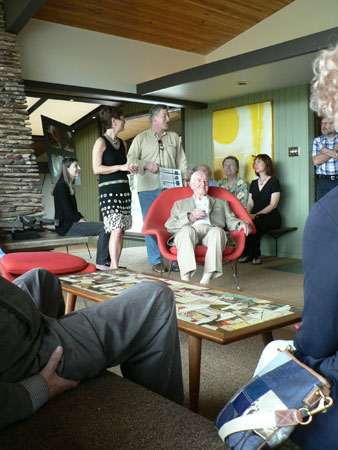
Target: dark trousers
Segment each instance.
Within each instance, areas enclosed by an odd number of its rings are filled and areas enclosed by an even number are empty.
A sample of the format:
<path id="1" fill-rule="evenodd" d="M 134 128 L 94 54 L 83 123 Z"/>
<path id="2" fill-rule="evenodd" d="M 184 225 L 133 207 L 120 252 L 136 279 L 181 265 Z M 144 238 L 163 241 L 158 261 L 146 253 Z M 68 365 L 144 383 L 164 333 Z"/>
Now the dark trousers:
<path id="1" fill-rule="evenodd" d="M 319 175 L 317 181 L 317 201 L 325 195 L 331 190 L 337 186 L 338 186 L 338 176 L 334 176 L 334 178 L 332 181 L 331 177 L 327 176 L 323 176 Z"/>
<path id="2" fill-rule="evenodd" d="M 113 298 L 63 316 L 64 304 L 60 283 L 57 277 L 44 269 L 35 269 L 14 280 L 16 284 L 31 296 L 39 310 L 43 313 L 44 331 L 41 346 L 32 365 L 32 373 L 27 373 L 26 377 L 35 375 L 46 365 L 54 349 L 60 344 L 65 351 L 57 368 L 58 375 L 69 379 L 80 380 L 96 376 L 104 369 L 120 365 L 123 376 L 180 404 L 183 404 L 183 387 L 180 351 L 174 296 L 172 291 L 162 283 L 146 281 L 128 288 Z"/>
<path id="3" fill-rule="evenodd" d="M 261 240 L 261 236 L 268 231 L 279 228 L 281 225 L 281 218 L 279 213 L 276 209 L 271 213 L 266 215 L 264 214 L 255 217 L 253 221 L 256 228 L 256 233 L 252 235 L 247 236 L 246 241 L 245 248 L 243 254 L 245 256 L 249 256 L 250 260 L 257 258 L 261 255 L 260 244 Z"/>
<path id="4" fill-rule="evenodd" d="M 104 265 L 105 264 L 110 264 L 109 245 L 110 234 L 105 232 L 103 222 L 74 222 L 71 227 L 66 234 L 66 236 L 99 236 L 97 246 L 96 264 Z"/>

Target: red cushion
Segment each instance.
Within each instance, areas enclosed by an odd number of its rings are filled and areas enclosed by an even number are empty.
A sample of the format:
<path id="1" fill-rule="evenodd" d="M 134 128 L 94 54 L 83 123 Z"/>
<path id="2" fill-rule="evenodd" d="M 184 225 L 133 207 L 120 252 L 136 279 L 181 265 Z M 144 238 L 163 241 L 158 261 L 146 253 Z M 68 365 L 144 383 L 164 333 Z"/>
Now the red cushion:
<path id="1" fill-rule="evenodd" d="M 34 268 L 43 268 L 57 275 L 79 272 L 85 269 L 89 264 L 82 258 L 64 253 L 50 252 L 20 252 L 18 253 L 14 253 L 6 254 L 1 260 L 1 265 L 5 271 L 16 275 L 20 275 Z"/>

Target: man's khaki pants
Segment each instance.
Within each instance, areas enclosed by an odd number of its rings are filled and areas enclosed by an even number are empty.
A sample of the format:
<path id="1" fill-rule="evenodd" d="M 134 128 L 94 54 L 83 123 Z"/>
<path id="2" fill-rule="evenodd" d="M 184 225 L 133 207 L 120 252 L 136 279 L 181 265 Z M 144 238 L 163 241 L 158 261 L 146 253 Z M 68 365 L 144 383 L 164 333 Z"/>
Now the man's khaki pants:
<path id="1" fill-rule="evenodd" d="M 181 230 L 176 233 L 174 241 L 178 251 L 178 263 L 179 265 L 181 278 L 190 273 L 193 275 L 196 270 L 195 247 L 198 244 L 205 245 L 208 249 L 205 257 L 204 270 L 203 274 L 211 274 L 211 279 L 219 277 L 223 274 L 222 263 L 222 254 L 226 246 L 227 239 L 225 231 L 222 228 L 202 223 L 200 224 L 183 226 Z"/>

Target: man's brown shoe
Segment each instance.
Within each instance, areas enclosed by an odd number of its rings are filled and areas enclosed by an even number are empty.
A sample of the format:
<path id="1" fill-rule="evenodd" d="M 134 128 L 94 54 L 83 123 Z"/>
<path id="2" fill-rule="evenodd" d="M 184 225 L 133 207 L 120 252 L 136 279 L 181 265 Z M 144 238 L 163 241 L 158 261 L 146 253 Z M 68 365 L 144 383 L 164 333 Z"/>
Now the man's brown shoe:
<path id="1" fill-rule="evenodd" d="M 168 271 L 166 267 L 163 264 L 159 263 L 157 264 L 153 266 L 152 265 L 152 270 L 157 273 L 163 273 Z"/>

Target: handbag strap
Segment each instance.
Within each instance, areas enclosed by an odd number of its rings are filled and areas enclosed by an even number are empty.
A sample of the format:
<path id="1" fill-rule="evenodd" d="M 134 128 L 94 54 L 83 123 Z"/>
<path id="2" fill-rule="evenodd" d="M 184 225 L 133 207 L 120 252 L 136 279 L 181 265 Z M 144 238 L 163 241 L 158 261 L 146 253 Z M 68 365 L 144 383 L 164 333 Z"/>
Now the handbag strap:
<path id="1" fill-rule="evenodd" d="M 242 431 L 266 428 L 278 427 L 295 426 L 304 421 L 300 410 L 294 409 L 287 409 L 285 410 L 257 413 L 249 414 L 235 418 L 228 422 L 224 423 L 218 432 L 223 441 L 230 435 Z"/>

